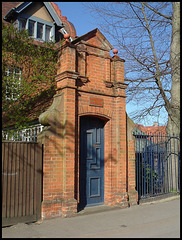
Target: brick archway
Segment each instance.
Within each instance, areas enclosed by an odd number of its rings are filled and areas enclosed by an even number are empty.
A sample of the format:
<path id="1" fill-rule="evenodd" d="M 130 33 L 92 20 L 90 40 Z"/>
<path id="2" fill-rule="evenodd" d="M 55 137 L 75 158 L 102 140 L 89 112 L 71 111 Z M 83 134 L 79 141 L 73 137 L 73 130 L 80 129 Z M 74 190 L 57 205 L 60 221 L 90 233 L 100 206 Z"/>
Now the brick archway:
<path id="1" fill-rule="evenodd" d="M 125 89 L 127 86 L 124 82 L 124 60 L 119 58 L 115 53 L 115 57 L 110 57 L 110 50 L 113 48 L 97 28 L 70 43 L 66 42 L 60 49 L 59 59 L 60 65 L 55 78 L 57 85 L 57 91 L 52 106 L 44 113 L 39 118 L 40 122 L 47 126 L 40 136 L 38 137 L 39 141 L 44 143 L 44 167 L 43 165 L 44 176 L 42 214 L 44 218 L 56 216 L 70 216 L 76 213 L 79 199 L 78 195 L 79 163 L 79 120 L 81 116 L 90 116 L 100 118 L 105 120 L 104 132 L 104 158 L 105 162 L 104 189 L 104 204 L 109 205 L 119 205 L 124 207 L 128 207 L 127 172 L 127 155 L 126 120 Z"/>
<path id="2" fill-rule="evenodd" d="M 111 158 L 112 152 L 111 145 L 111 140 L 110 136 L 112 135 L 112 124 L 111 119 L 110 117 L 105 115 L 106 114 L 102 114 L 98 113 L 101 111 L 95 111 L 94 110 L 93 108 L 87 109 L 89 108 L 83 109 L 82 107 L 82 113 L 79 114 L 78 125 L 79 127 L 78 136 L 80 136 L 80 130 L 81 132 L 80 125 L 80 119 L 87 116 L 91 118 L 99 119 L 103 120 L 104 124 L 104 203 L 108 204 L 111 201 L 112 197 L 112 192 L 111 194 L 112 189 L 111 168 L 112 156 Z M 80 161 L 79 163 L 80 155 L 80 151 L 78 154 L 78 164 L 77 169 L 81 168 L 79 167 Z M 79 182 L 80 174 L 78 171 L 77 179 L 77 183 Z M 79 202 L 79 193 L 77 193 L 78 199 Z M 107 109 L 106 111 L 102 111 L 103 112 L 108 113 Z M 79 189 L 79 184 L 77 187 L 78 191 Z M 78 143 L 80 143 L 80 139 L 79 138 Z"/>
<path id="3" fill-rule="evenodd" d="M 94 114 L 96 117 L 100 117 L 105 119 L 106 121 L 111 119 L 112 118 L 112 114 L 111 110 L 103 108 L 99 108 L 90 106 L 84 106 L 86 107 L 80 106 L 79 107 L 78 116 L 91 115 L 93 116 Z"/>

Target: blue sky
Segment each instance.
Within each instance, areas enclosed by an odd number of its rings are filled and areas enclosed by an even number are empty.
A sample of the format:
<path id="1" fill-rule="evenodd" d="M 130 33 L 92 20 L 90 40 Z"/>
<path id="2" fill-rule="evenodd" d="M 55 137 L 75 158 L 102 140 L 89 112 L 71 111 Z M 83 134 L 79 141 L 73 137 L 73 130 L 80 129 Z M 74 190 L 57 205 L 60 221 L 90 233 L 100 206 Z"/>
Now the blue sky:
<path id="1" fill-rule="evenodd" d="M 73 23 L 76 29 L 77 35 L 80 36 L 96 28 L 97 26 L 98 25 L 94 24 L 94 20 L 88 10 L 84 6 L 84 4 L 88 4 L 85 2 L 55 2 L 59 7 L 62 13 L 62 16 L 66 16 L 68 20 L 69 21 Z"/>
<path id="2" fill-rule="evenodd" d="M 88 8 L 84 5 L 87 5 L 87 2 L 55 2 L 59 7 L 60 11 L 61 9 L 62 16 L 66 16 L 68 20 L 69 21 L 74 24 L 77 34 L 77 36 L 80 36 L 96 28 L 98 28 L 102 33 L 102 29 L 99 28 L 97 22 L 95 21 L 100 20 L 95 18 L 94 19 L 93 14 L 90 13 Z M 140 122 L 134 122 L 137 123 L 142 124 L 145 126 L 152 126 L 154 121 L 155 122 L 159 122 L 159 125 L 164 125 L 166 122 L 167 116 L 165 117 L 166 113 L 162 119 L 158 119 L 157 117 L 145 117 L 145 119 Z M 131 103 L 126 105 L 126 110 L 128 115 L 131 111 L 136 110 L 136 106 Z M 114 48 L 115 46 L 113 45 L 115 44 L 110 41 L 110 42 Z M 109 40 L 106 35 L 104 36 Z M 137 109 L 139 109 L 139 106 L 137 106 Z"/>

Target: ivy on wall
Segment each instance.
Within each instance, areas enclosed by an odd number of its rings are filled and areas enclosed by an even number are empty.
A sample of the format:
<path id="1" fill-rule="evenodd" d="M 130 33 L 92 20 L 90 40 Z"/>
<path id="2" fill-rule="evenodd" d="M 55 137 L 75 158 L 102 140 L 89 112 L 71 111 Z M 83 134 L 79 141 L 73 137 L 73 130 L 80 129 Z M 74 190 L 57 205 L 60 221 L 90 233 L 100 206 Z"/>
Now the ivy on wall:
<path id="1" fill-rule="evenodd" d="M 57 48 L 55 42 L 44 43 L 46 42 L 39 42 L 29 37 L 27 30 L 18 31 L 12 24 L 3 24 L 2 27 L 2 124 L 3 128 L 13 125 L 17 128 L 20 128 L 36 118 L 45 110 L 56 91 L 55 77 L 57 70 Z M 19 68 L 21 72 L 21 79 L 18 79 L 15 74 L 7 74 L 7 69 L 12 72 Z M 17 91 L 16 98 L 7 98 L 7 90 Z"/>

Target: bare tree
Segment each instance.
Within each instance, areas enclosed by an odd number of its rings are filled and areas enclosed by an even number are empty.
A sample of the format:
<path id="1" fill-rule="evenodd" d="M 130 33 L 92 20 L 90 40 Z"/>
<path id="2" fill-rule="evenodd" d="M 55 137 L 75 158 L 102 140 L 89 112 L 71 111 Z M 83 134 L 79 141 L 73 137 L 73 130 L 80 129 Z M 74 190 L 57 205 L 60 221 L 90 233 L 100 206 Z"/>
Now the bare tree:
<path id="1" fill-rule="evenodd" d="M 167 130 L 168 133 L 172 133 L 179 134 L 180 130 L 180 2 L 111 2 L 93 3 L 85 4 L 88 9 L 100 17 L 94 19 L 97 19 L 99 28 L 119 51 L 120 56 L 126 60 L 125 67 L 125 81 L 129 84 L 127 90 L 127 102 L 135 102 L 137 106 L 143 106 L 141 110 L 136 107 L 136 111 L 130 116 L 134 119 L 138 120 L 148 115 L 153 116 L 160 116 L 164 111 L 168 113 Z"/>

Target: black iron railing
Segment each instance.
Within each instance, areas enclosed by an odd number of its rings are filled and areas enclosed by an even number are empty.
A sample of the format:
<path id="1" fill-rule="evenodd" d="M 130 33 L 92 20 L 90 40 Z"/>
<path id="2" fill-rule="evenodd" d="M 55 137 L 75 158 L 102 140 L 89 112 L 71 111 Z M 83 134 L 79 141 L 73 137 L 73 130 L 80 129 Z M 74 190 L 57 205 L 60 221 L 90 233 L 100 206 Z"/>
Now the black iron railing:
<path id="1" fill-rule="evenodd" d="M 134 131 L 135 141 L 136 169 L 136 190 L 138 191 L 139 199 L 163 194 L 176 192 L 180 192 L 180 137 L 174 134 L 171 136 L 158 133 L 156 134 L 148 134 L 140 132 Z"/>

